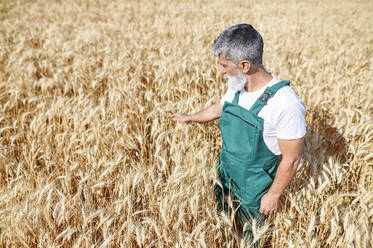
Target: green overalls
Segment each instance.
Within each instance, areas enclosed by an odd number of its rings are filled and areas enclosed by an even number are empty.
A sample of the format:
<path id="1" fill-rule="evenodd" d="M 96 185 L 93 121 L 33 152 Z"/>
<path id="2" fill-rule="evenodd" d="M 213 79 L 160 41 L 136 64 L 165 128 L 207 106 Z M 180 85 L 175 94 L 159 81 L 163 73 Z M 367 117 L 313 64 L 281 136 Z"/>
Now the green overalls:
<path id="1" fill-rule="evenodd" d="M 233 103 L 225 102 L 223 106 L 223 110 L 219 122 L 223 143 L 216 167 L 219 180 L 223 188 L 215 184 L 215 191 L 219 212 L 223 209 L 227 212 L 227 204 L 224 195 L 232 194 L 234 198 L 240 201 L 242 205 L 238 210 L 238 216 L 242 227 L 246 221 L 250 223 L 252 218 L 264 220 L 266 216 L 259 213 L 262 196 L 267 193 L 274 179 L 277 168 L 278 156 L 271 152 L 263 140 L 263 119 L 257 115 L 266 104 L 268 100 L 281 88 L 291 83 L 288 81 L 281 81 L 265 90 L 252 106 L 249 111 L 238 105 L 239 95 L 239 90 L 235 95 Z"/>

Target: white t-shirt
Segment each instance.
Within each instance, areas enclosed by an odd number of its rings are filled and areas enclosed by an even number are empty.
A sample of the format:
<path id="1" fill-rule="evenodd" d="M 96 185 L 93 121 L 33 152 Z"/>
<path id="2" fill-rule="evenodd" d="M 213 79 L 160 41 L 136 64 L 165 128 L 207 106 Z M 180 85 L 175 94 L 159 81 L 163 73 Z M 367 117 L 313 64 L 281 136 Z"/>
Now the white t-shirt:
<path id="1" fill-rule="evenodd" d="M 269 99 L 267 103 L 257 115 L 264 119 L 263 134 L 263 139 L 267 146 L 273 153 L 277 155 L 281 154 L 278 144 L 277 139 L 284 139 L 286 140 L 302 138 L 306 133 L 306 129 L 305 114 L 306 108 L 303 102 L 296 94 L 290 86 L 284 86 L 278 90 L 274 96 Z M 243 107 L 249 110 L 254 103 L 259 98 L 266 88 L 271 86 L 281 81 L 271 74 L 273 78 L 269 83 L 260 89 L 254 92 L 246 92 L 244 89 L 240 91 L 239 100 L 238 104 Z M 223 106 L 225 101 L 232 102 L 234 98 L 236 91 L 230 88 L 227 91 L 220 101 Z"/>

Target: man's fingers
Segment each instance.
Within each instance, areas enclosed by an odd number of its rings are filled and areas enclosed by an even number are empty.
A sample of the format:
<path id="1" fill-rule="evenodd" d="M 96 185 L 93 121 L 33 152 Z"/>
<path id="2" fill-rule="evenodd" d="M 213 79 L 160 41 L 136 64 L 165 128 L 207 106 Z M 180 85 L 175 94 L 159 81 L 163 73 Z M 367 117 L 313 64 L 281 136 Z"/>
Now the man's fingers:
<path id="1" fill-rule="evenodd" d="M 269 211 L 268 210 L 268 215 L 275 214 L 276 212 L 276 210 L 274 209 Z"/>
<path id="2" fill-rule="evenodd" d="M 189 116 L 188 114 L 180 113 L 174 113 L 173 116 L 173 120 L 183 122 L 188 122 L 189 120 Z"/>
<path id="3" fill-rule="evenodd" d="M 178 113 L 174 113 L 173 116 L 173 120 L 179 120 L 182 116 L 182 115 Z"/>
<path id="4" fill-rule="evenodd" d="M 267 215 L 275 214 L 277 210 L 275 209 L 269 210 L 271 209 L 260 209 L 260 213 Z"/>
<path id="5" fill-rule="evenodd" d="M 185 114 L 175 113 L 174 112 L 173 117 L 172 119 L 176 121 L 178 121 L 185 122 L 186 120 L 186 116 Z"/>

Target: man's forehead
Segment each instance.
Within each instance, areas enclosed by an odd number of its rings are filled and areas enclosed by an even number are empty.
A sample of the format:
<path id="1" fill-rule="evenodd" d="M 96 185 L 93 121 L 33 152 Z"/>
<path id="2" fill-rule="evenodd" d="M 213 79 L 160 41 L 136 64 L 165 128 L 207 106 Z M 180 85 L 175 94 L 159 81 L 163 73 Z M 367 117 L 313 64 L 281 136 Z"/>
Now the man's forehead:
<path id="1" fill-rule="evenodd" d="M 224 61 L 224 56 L 221 52 L 218 56 L 219 61 Z"/>
<path id="2" fill-rule="evenodd" d="M 223 64 L 227 64 L 234 63 L 232 61 L 228 60 L 225 59 L 223 54 L 221 52 L 218 56 L 218 59 L 219 63 Z"/>
<path id="3" fill-rule="evenodd" d="M 221 52 L 218 57 L 219 62 L 222 63 L 226 63 L 229 61 L 225 59 L 223 54 Z"/>

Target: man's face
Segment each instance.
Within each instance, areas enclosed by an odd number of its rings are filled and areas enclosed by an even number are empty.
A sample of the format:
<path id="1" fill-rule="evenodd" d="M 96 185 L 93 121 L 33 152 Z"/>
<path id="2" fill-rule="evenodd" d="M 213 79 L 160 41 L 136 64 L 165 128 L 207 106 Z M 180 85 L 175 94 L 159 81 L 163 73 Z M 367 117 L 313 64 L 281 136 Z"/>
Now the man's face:
<path id="1" fill-rule="evenodd" d="M 237 74 L 237 67 L 232 61 L 224 59 L 224 55 L 223 54 L 219 54 L 218 58 L 219 60 L 219 64 L 221 65 L 220 69 L 220 73 L 224 74 L 222 75 L 228 74 L 230 76 L 236 76 Z"/>
<path id="2" fill-rule="evenodd" d="M 244 89 L 247 80 L 245 76 L 237 67 L 232 61 L 226 60 L 224 58 L 222 54 L 220 54 L 219 57 L 219 62 L 221 66 L 221 70 L 220 71 L 228 80 L 228 87 L 229 87 L 235 91 L 240 91 Z"/>

